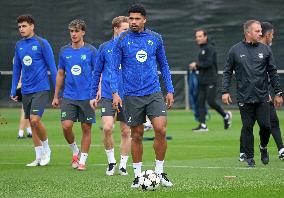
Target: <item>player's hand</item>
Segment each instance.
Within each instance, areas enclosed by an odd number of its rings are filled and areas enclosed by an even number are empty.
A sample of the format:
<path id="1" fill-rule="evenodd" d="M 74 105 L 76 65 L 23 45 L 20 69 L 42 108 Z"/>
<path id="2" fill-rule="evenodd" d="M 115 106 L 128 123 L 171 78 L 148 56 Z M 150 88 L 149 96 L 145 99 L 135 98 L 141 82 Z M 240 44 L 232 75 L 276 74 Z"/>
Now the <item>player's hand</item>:
<path id="1" fill-rule="evenodd" d="M 93 100 L 89 100 L 91 101 L 89 102 L 92 109 L 95 110 L 97 106 L 98 102 L 96 99 L 91 99 Z"/>
<path id="2" fill-rule="evenodd" d="M 117 94 L 119 93 L 114 93 L 112 94 L 113 98 L 113 103 L 112 104 L 114 109 L 118 109 L 118 105 L 120 102 L 121 107 L 122 105 L 122 101 L 119 95 Z"/>
<path id="3" fill-rule="evenodd" d="M 59 106 L 59 102 L 60 102 L 58 97 L 54 97 L 52 103 L 53 108 L 58 108 Z"/>
<path id="4" fill-rule="evenodd" d="M 166 100 L 167 108 L 170 109 L 172 108 L 174 101 L 173 93 L 167 93 L 166 98 Z"/>
<path id="5" fill-rule="evenodd" d="M 195 62 L 193 62 L 189 64 L 189 69 L 191 70 L 195 70 L 197 66 L 197 63 Z"/>
<path id="6" fill-rule="evenodd" d="M 232 103 L 231 97 L 229 93 L 226 93 L 222 95 L 222 102 L 225 104 L 230 105 L 228 104 Z"/>
<path id="7" fill-rule="evenodd" d="M 12 96 L 10 97 L 13 101 L 18 102 L 18 96 Z"/>
<path id="8" fill-rule="evenodd" d="M 274 101 L 274 106 L 277 107 L 281 107 L 283 103 L 283 97 L 281 96 L 275 96 Z"/>

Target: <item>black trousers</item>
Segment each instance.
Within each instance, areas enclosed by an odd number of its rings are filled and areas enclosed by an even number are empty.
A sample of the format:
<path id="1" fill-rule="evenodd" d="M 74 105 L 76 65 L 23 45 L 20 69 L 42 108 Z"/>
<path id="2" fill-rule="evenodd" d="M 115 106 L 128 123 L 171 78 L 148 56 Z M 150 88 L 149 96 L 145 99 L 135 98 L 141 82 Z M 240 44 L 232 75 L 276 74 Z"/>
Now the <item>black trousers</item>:
<path id="1" fill-rule="evenodd" d="M 227 116 L 226 115 L 226 114 L 220 105 L 220 104 L 217 103 L 216 98 L 217 95 L 216 84 L 199 84 L 198 87 L 198 103 L 199 109 L 198 107 L 199 115 L 199 122 L 201 123 L 205 123 L 206 111 L 206 101 L 211 108 L 215 110 L 223 117 Z"/>
<path id="2" fill-rule="evenodd" d="M 279 124 L 279 120 L 273 102 L 270 102 L 270 117 L 271 133 L 274 139 L 278 149 L 278 151 L 284 148 L 282 138 Z M 240 137 L 240 153 L 245 153 L 244 148 L 243 142 L 241 141 L 242 137 Z"/>
<path id="3" fill-rule="evenodd" d="M 269 141 L 271 127 L 270 126 L 270 105 L 267 101 L 263 103 L 239 103 L 240 115 L 241 115 L 242 125 L 240 143 L 241 143 L 240 150 L 242 153 L 246 153 L 248 159 L 249 158 L 253 158 L 254 156 L 254 141 L 253 128 L 256 120 L 258 124 L 260 129 L 259 133 L 260 137 L 260 144 L 262 147 L 266 147 Z"/>

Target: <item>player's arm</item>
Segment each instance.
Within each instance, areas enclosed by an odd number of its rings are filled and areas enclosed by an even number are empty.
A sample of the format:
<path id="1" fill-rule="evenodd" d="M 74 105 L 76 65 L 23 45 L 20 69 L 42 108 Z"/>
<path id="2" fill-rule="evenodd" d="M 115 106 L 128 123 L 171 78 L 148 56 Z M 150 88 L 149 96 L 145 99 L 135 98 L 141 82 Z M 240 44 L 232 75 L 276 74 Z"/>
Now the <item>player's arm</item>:
<path id="1" fill-rule="evenodd" d="M 43 41 L 44 46 L 43 49 L 43 55 L 45 62 L 46 62 L 51 75 L 51 77 L 53 84 L 54 88 L 56 86 L 57 70 L 54 57 L 53 51 L 51 47 L 51 46 L 48 41 L 44 40 Z"/>
<path id="2" fill-rule="evenodd" d="M 12 84 L 10 96 L 12 100 L 17 101 L 18 97 L 16 95 L 16 91 L 17 87 L 21 74 L 22 67 L 20 58 L 19 58 L 17 50 L 17 45 L 15 48 L 15 52 L 13 64 L 13 69 Z"/>
<path id="3" fill-rule="evenodd" d="M 166 103 L 169 109 L 170 108 L 173 106 L 174 100 L 173 93 L 174 95 L 174 90 L 171 77 L 169 66 L 167 60 L 164 46 L 162 38 L 160 38 L 160 42 L 157 48 L 157 52 L 156 54 L 158 63 L 159 63 L 161 74 L 165 84 L 165 86 L 167 90 Z"/>
<path id="4" fill-rule="evenodd" d="M 58 71 L 56 77 L 55 90 L 54 97 L 52 102 L 52 106 L 56 108 L 57 107 L 59 107 L 60 92 L 63 86 L 65 78 L 65 60 L 63 55 L 62 57 L 62 52 L 60 52 L 59 56 Z"/>
<path id="5" fill-rule="evenodd" d="M 224 104 L 230 104 L 232 101 L 231 97 L 229 93 L 230 86 L 231 82 L 231 78 L 233 73 L 234 67 L 234 56 L 232 50 L 230 50 L 225 64 L 224 66 L 224 70 L 222 80 L 222 100 Z"/>

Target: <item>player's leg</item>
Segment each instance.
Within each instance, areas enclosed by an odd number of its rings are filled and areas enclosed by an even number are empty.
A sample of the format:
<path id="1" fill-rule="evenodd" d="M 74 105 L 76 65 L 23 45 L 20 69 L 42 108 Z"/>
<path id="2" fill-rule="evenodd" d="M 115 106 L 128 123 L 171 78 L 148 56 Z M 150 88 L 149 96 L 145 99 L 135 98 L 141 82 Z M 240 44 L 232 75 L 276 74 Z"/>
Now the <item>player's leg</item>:
<path id="1" fill-rule="evenodd" d="M 227 112 L 227 114 L 223 109 L 220 104 L 217 103 L 216 99 L 217 93 L 217 89 L 216 84 L 212 84 L 207 86 L 207 101 L 209 106 L 213 109 L 217 111 L 222 117 L 224 121 L 224 129 L 229 129 L 227 128 L 231 127 L 232 118 L 232 114 L 231 112 Z"/>
<path id="2" fill-rule="evenodd" d="M 167 187 L 171 187 L 173 185 L 169 180 L 166 175 L 164 171 L 164 161 L 167 148 L 166 132 L 167 118 L 167 109 L 162 93 L 156 93 L 150 95 L 147 100 L 148 100 L 147 104 L 146 112 L 152 123 L 154 129 L 155 135 L 153 147 L 155 151 L 156 158 L 156 162 L 155 171 L 159 176 L 161 180 L 162 185 Z"/>
<path id="3" fill-rule="evenodd" d="M 270 124 L 270 105 L 268 102 L 264 102 L 257 105 L 256 112 L 256 118 L 260 129 L 259 133 L 260 137 L 260 144 L 259 146 L 261 155 L 261 159 L 262 163 L 266 165 L 267 164 L 269 163 L 269 155 L 267 150 L 267 146 L 269 141 L 271 129 Z"/>
<path id="4" fill-rule="evenodd" d="M 127 170 L 126 172 L 126 167 L 129 156 L 129 154 L 131 147 L 131 136 L 130 138 L 131 132 L 130 127 L 127 125 L 125 121 L 120 121 L 121 140 L 120 145 L 120 160 L 119 171 L 120 175 L 128 175 Z"/>
<path id="5" fill-rule="evenodd" d="M 18 135 L 18 139 L 26 138 L 24 137 L 24 133 L 26 122 L 26 118 L 25 120 L 24 112 L 23 108 L 21 108 L 20 113 L 19 128 Z"/>
<path id="6" fill-rule="evenodd" d="M 95 113 L 94 111 L 89 104 L 89 100 L 84 100 L 82 101 L 76 101 L 76 103 L 78 107 L 78 114 L 79 118 L 78 119 L 81 123 L 82 133 L 81 148 L 81 152 L 78 169 L 79 171 L 81 170 L 85 170 L 86 168 L 85 164 L 86 164 L 87 159 L 89 150 L 90 149 L 91 139 L 91 132 L 92 124 L 95 123 Z"/>
<path id="7" fill-rule="evenodd" d="M 206 94 L 206 85 L 198 85 L 198 107 L 199 121 L 199 125 L 195 128 L 192 129 L 192 130 L 197 132 L 208 131 L 208 129 L 205 123 L 206 119 L 205 120 L 206 112 Z"/>
<path id="8" fill-rule="evenodd" d="M 75 136 L 73 130 L 73 125 L 75 121 L 77 121 L 78 118 L 77 113 L 77 107 L 73 100 L 68 100 L 70 99 L 63 98 L 62 102 L 61 103 L 61 123 L 64 137 L 69 145 L 72 152 L 72 156 L 71 165 L 73 168 L 78 168 L 79 160 L 79 155 L 80 151 L 76 143 Z"/>

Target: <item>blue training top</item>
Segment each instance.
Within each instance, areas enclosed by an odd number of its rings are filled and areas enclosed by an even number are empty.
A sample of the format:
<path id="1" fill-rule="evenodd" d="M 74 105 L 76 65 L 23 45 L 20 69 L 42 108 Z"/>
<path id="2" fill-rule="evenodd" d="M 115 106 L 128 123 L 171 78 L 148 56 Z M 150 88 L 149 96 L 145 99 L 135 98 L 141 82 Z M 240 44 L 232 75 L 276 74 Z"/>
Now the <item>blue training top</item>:
<path id="1" fill-rule="evenodd" d="M 13 67 L 13 74 L 11 92 L 10 96 L 16 96 L 16 90 L 19 80 L 22 71 L 22 88 L 21 90 L 23 94 L 27 94 L 50 90 L 50 86 L 48 74 L 48 70 L 50 70 L 52 80 L 55 88 L 57 70 L 52 49 L 48 41 L 35 35 L 30 38 L 24 38 L 17 42 L 15 47 L 15 51 Z"/>
<path id="2" fill-rule="evenodd" d="M 77 49 L 72 48 L 71 44 L 65 46 L 61 48 L 59 56 L 59 61 L 58 68 L 65 71 L 65 79 L 63 97 L 74 100 L 90 100 L 90 94 L 92 74 L 95 66 L 95 60 L 97 52 L 95 47 L 87 43 L 85 43 L 81 48 Z"/>
<path id="3" fill-rule="evenodd" d="M 102 74 L 101 85 L 101 95 L 103 98 L 112 99 L 112 93 L 110 85 L 110 72 L 112 61 L 112 51 L 114 40 L 112 39 L 108 41 L 99 46 L 98 54 L 96 60 L 96 67 L 94 72 L 93 83 L 92 81 L 91 97 L 92 99 L 96 98 L 96 94 L 97 92 L 101 74 Z M 121 98 L 123 97 L 123 92 L 121 70 L 121 66 L 120 68 L 118 86 L 118 92 Z"/>
<path id="4" fill-rule="evenodd" d="M 166 56 L 162 38 L 159 34 L 148 29 L 139 33 L 129 30 L 120 34 L 115 40 L 113 46 L 113 55 L 112 60 L 113 62 L 111 72 L 111 87 L 112 93 L 118 92 L 118 84 L 119 68 L 121 63 L 124 94 L 126 96 L 143 96 L 162 91 L 161 90 L 158 74 L 157 61 L 163 78 L 167 92 L 170 93 L 174 93 L 174 89 L 172 83 L 171 76 Z"/>

